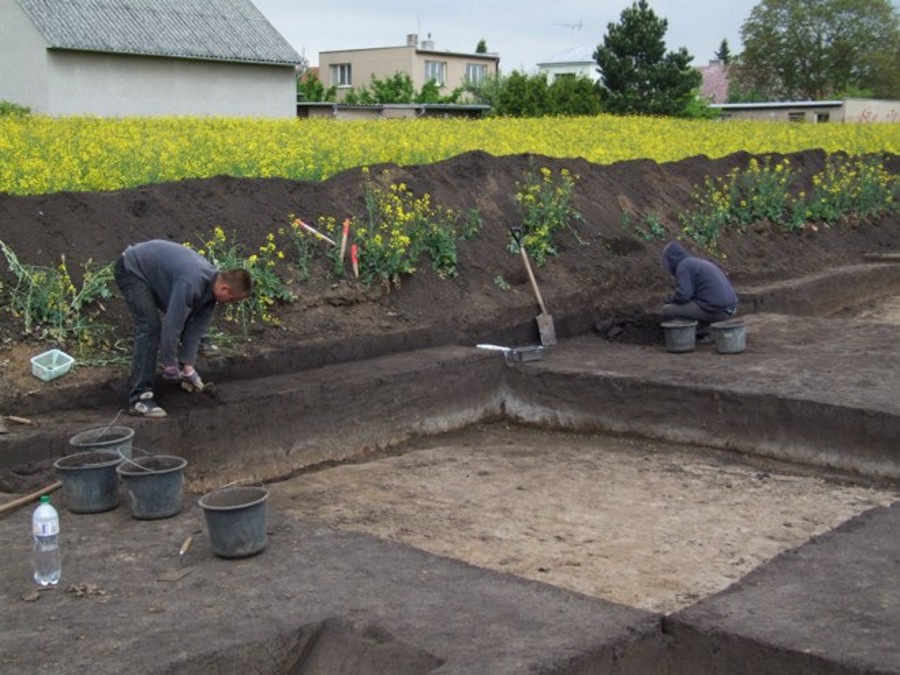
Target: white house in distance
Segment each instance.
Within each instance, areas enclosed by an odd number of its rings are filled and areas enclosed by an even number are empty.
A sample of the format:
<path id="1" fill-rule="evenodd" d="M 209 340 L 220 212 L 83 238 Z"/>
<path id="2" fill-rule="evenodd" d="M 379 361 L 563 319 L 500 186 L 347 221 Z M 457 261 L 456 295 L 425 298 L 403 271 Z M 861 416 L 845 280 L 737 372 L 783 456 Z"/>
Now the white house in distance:
<path id="1" fill-rule="evenodd" d="M 576 46 L 543 62 L 537 63 L 538 73 L 546 74 L 550 84 L 558 77 L 576 77 L 581 76 L 589 78 L 592 82 L 597 82 L 600 77 L 597 63 L 593 57 L 596 47 L 582 46 Z"/>
<path id="2" fill-rule="evenodd" d="M 27 106 L 35 113 L 52 115 L 143 116 L 170 115 L 292 117 L 296 114 L 295 67 L 304 61 L 249 0 L 10 0 L 0 0 L 0 99 Z"/>

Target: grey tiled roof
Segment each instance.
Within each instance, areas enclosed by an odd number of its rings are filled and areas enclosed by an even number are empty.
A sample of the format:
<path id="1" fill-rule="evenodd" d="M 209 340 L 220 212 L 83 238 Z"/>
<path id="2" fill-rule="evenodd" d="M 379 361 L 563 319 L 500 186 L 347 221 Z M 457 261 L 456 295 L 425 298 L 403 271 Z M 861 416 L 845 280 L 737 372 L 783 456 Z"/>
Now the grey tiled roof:
<path id="1" fill-rule="evenodd" d="M 17 0 L 51 48 L 188 58 L 283 64 L 297 64 L 302 58 L 264 17 L 250 0 Z"/>

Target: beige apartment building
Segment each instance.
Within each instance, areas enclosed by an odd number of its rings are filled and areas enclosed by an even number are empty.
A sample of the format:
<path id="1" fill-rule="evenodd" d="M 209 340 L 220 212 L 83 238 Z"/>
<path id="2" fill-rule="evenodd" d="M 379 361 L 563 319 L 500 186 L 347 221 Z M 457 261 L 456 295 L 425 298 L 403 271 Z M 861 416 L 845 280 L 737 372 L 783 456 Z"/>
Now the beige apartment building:
<path id="1" fill-rule="evenodd" d="M 467 81 L 478 82 L 489 76 L 498 75 L 500 56 L 494 52 L 484 54 L 438 51 L 431 39 L 419 42 L 417 34 L 409 34 L 404 46 L 319 52 L 319 76 L 325 87 L 337 86 L 337 98 L 340 102 L 350 89 L 370 86 L 372 78 L 383 79 L 393 76 L 397 71 L 409 74 L 416 92 L 420 90 L 427 81 L 434 80 L 439 84 L 442 95 L 448 95 Z"/>

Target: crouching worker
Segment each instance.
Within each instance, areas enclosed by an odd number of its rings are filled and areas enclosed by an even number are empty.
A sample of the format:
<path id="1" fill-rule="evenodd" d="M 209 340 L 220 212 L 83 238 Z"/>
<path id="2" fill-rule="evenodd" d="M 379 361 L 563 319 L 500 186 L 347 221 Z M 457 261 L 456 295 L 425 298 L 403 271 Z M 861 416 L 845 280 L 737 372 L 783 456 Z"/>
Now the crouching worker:
<path id="1" fill-rule="evenodd" d="M 710 323 L 727 320 L 736 314 L 738 303 L 738 297 L 726 275 L 716 264 L 708 260 L 690 255 L 678 241 L 671 241 L 662 249 L 661 260 L 663 265 L 675 278 L 675 291 L 668 296 L 662 309 L 663 320 L 679 318 L 698 321 L 697 339 L 709 340 L 708 328 Z"/>
<path id="2" fill-rule="evenodd" d="M 129 385 L 129 413 L 149 417 L 164 417 L 167 413 L 154 401 L 153 386 L 158 354 L 163 366 L 163 378 L 176 381 L 181 380 L 196 389 L 202 389 L 203 384 L 195 365 L 200 342 L 210 324 L 216 303 L 232 303 L 248 297 L 253 289 L 249 271 L 239 268 L 219 271 L 198 253 L 180 244 L 163 240 L 151 240 L 128 247 L 114 264 L 114 276 L 134 320 L 134 347 Z"/>

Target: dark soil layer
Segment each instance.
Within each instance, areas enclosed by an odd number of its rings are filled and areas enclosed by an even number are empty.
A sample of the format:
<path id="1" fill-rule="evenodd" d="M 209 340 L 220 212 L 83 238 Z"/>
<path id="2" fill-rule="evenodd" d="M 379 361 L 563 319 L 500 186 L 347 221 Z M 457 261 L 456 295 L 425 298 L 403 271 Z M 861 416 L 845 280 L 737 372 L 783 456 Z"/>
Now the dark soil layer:
<path id="1" fill-rule="evenodd" d="M 650 213 L 659 218 L 669 238 L 680 235 L 679 215 L 694 208 L 690 194 L 704 180 L 746 165 L 752 156 L 742 152 L 715 161 L 701 156 L 662 165 L 646 160 L 603 165 L 526 155 L 495 157 L 476 151 L 428 166 L 373 166 L 370 175 L 407 185 L 415 195 L 430 194 L 434 203 L 463 213 L 476 208 L 485 222 L 481 236 L 460 243 L 458 277 L 444 280 L 431 271 L 427 262 L 389 294 L 365 288 L 351 277 L 336 279 L 323 255 L 310 280 L 295 285 L 300 301 L 277 308 L 280 328 L 255 326 L 250 342 L 236 342 L 232 349 L 252 360 L 253 355 L 311 341 L 334 346 L 333 361 L 354 357 L 348 343 L 370 334 L 401 333 L 397 349 L 413 349 L 437 342 L 472 344 L 478 340 L 510 338 L 509 326 L 532 324 L 538 310 L 521 258 L 507 250 L 508 228 L 522 218 L 514 195 L 531 167 L 567 168 L 579 177 L 573 205 L 584 217 L 558 239 L 559 254 L 537 270 L 538 283 L 561 337 L 595 328 L 608 338 L 638 341 L 659 340 L 657 308 L 671 281 L 657 262 L 664 239 L 637 231 Z M 221 177 L 155 185 L 105 193 L 63 193 L 31 197 L 0 195 L 0 237 L 26 264 L 56 265 L 63 254 L 74 277 L 86 261 L 110 262 L 129 244 L 154 237 L 196 243 L 218 225 L 252 249 L 265 242 L 266 235 L 288 225 L 292 213 L 313 224 L 320 215 L 341 219 L 365 213 L 361 170 L 353 169 L 322 183 Z M 764 222 L 720 240 L 720 262 L 738 287 L 795 276 L 858 260 L 863 253 L 896 252 L 900 238 L 897 215 L 874 222 L 856 222 L 786 234 Z M 34 384 L 25 358 L 51 346 L 45 343 L 29 345 L 20 321 L 0 311 L 0 383 L 0 412 Z M 826 154 L 815 149 L 789 156 L 804 185 L 826 165 Z M 102 320 L 113 324 L 122 338 L 131 334 L 130 320 L 119 297 L 108 302 Z M 86 378 L 93 369 L 81 367 L 64 379 Z M 896 173 L 900 159 L 893 155 L 885 157 L 887 169 Z M 498 277 L 511 286 L 504 291 Z M 9 281 L 5 264 L 0 272 Z"/>

